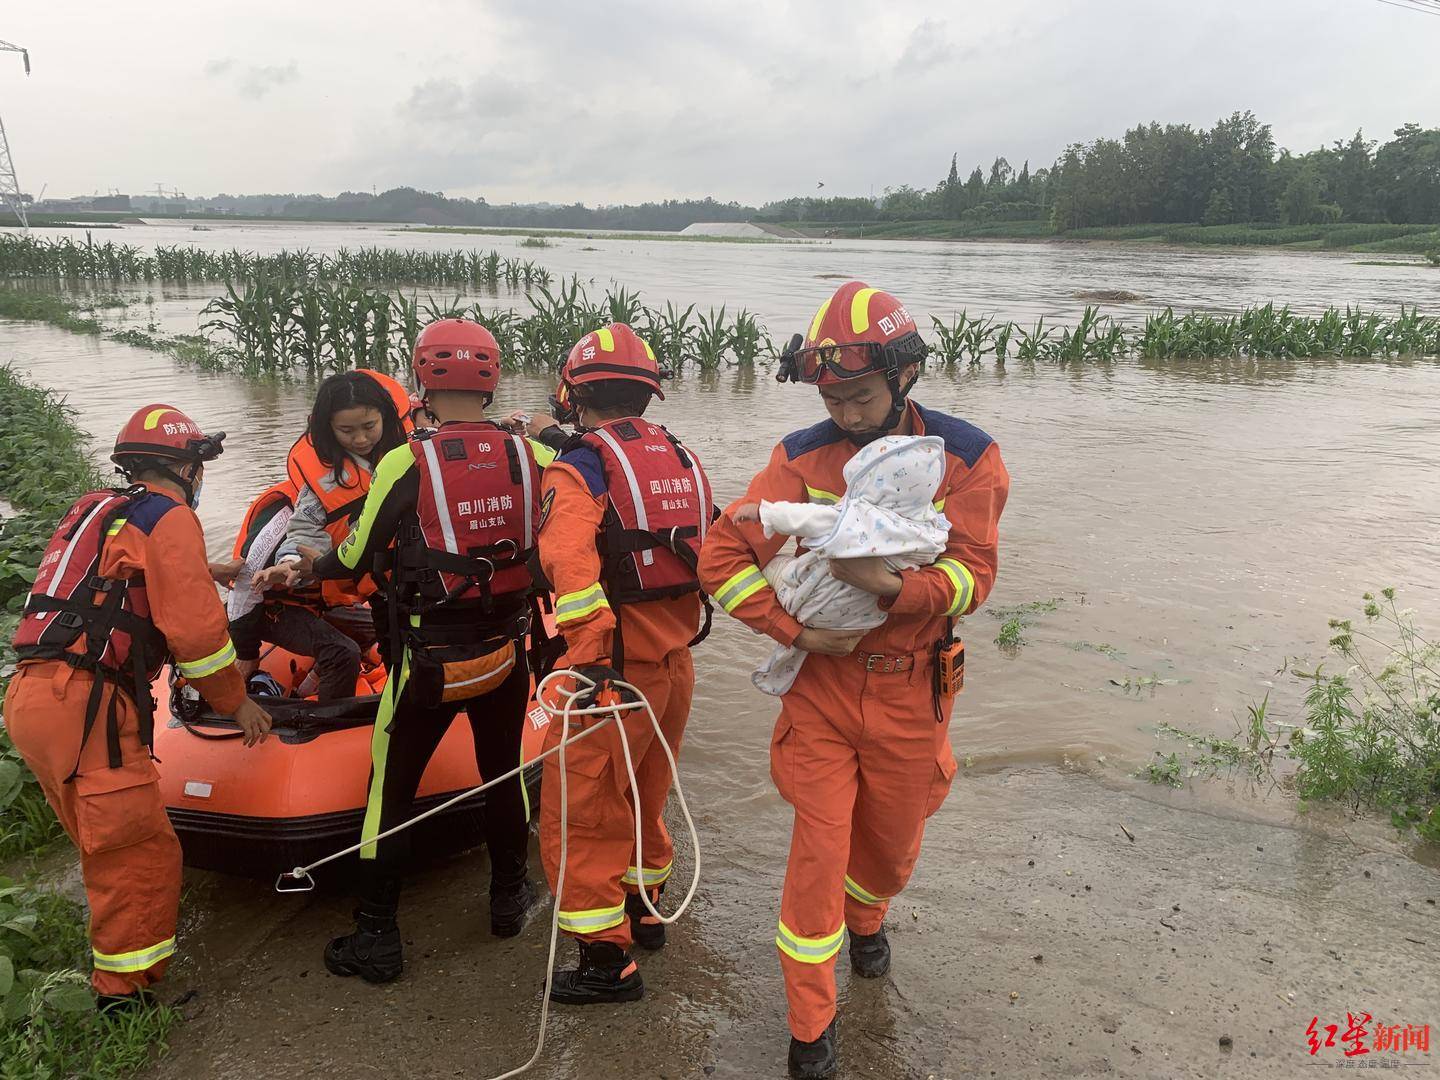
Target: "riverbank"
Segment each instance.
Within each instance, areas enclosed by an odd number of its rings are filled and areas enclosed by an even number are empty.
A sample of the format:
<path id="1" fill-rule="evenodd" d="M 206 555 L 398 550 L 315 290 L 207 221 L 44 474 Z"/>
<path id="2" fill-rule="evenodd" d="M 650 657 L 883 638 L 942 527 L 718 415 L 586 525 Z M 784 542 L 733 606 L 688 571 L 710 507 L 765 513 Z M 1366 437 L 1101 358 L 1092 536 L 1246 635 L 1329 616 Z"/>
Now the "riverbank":
<path id="1" fill-rule="evenodd" d="M 62 831 L 35 779 L 0 729 L 0 859 L 10 877 L 0 877 L 0 1075 L 17 1076 L 72 1076 L 78 1059 L 88 1062 L 86 1075 L 102 1080 L 127 1076 L 147 1062 L 154 1046 L 161 1046 L 174 1015 L 169 1008 L 106 1022 L 96 1016 L 89 986 L 90 957 L 83 909 L 67 895 L 69 887 L 46 880 L 37 870 L 37 859 L 65 844 Z M 14 512 L 0 523 L 0 695 L 4 692 L 15 662 L 9 644 L 36 568 L 56 521 L 75 497 L 104 483 L 88 455 L 86 434 L 77 427 L 72 413 L 57 396 L 22 379 L 10 367 L 0 366 L 0 493 Z M 66 867 L 74 863 L 68 850 L 62 861 Z"/>
<path id="2" fill-rule="evenodd" d="M 1390 849 L 1368 850 L 1318 827 L 1220 814 L 1188 797 L 1056 769 L 1011 769 L 987 775 L 964 774 L 929 830 L 917 874 L 887 920 L 896 958 L 891 976 L 871 984 L 850 976 L 842 951 L 839 970 L 843 1075 L 854 1077 L 1276 1077 L 1343 1060 L 1339 1048 L 1309 1056 L 1305 1032 L 1312 1017 L 1344 1027 L 1346 1012 L 1372 1014 L 1375 1025 L 1437 1024 L 1440 888 L 1432 871 Z M 280 1072 L 292 1077 L 490 1076 L 525 1061 L 533 1044 L 549 921 L 541 913 L 513 943 L 490 939 L 483 928 L 484 857 L 473 857 L 426 874 L 408 889 L 401 918 L 411 964 L 399 982 L 379 988 L 327 975 L 319 958 L 325 938 L 349 919 L 350 899 L 316 893 L 300 899 L 269 896 L 267 884 L 191 874 L 190 935 L 209 940 L 206 950 L 184 950 L 171 978 L 176 991 L 197 991 L 193 1014 L 151 1076 L 163 1080 L 202 1075 L 224 1080 Z M 648 992 L 640 1004 L 552 1012 L 549 1046 L 536 1074 L 553 1078 L 782 1077 L 786 1039 L 783 992 L 772 941 L 784 862 L 781 853 L 738 842 L 724 815 L 701 810 L 707 877 L 692 915 L 675 928 L 663 953 L 639 957 Z M 771 791 L 759 809 L 778 826 L 788 814 Z M 1413 1052 L 1373 1056 L 1416 1063 L 1431 1057 Z M 753 768 L 763 768 L 763 731 L 755 740 Z M 966 824 L 974 817 L 1005 824 L 978 831 Z M 690 872 L 682 852 L 677 881 Z"/>
<path id="3" fill-rule="evenodd" d="M 626 240 L 739 244 L 792 244 L 813 242 L 798 234 L 792 237 L 782 236 L 731 236 L 694 233 L 646 231 L 569 230 L 537 228 L 503 227 L 415 226 L 396 229 L 397 234 L 421 233 L 467 235 L 492 235 L 595 240 Z"/>
<path id="4" fill-rule="evenodd" d="M 1293 251 L 1315 250 L 1423 254 L 1440 250 L 1440 225 L 1337 224 L 1312 226 L 1155 224 L 1058 230 L 1045 221 L 969 223 L 954 221 L 919 221 L 915 222 L 780 223 L 808 238 L 853 239 L 990 241 L 994 240 L 1138 244 L 1183 247 L 1262 247 Z"/>

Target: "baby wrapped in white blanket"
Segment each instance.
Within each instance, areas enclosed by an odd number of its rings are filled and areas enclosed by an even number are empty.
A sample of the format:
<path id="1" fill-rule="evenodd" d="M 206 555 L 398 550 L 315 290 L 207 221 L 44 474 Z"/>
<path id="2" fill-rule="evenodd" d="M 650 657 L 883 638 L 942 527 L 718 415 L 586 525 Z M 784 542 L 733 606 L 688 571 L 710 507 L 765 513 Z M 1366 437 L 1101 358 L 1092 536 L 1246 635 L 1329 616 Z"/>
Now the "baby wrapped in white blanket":
<path id="1" fill-rule="evenodd" d="M 892 571 L 930 566 L 945 550 L 951 524 L 933 504 L 945 476 L 944 440 L 931 436 L 896 436 L 881 438 L 863 447 L 845 466 L 846 494 L 835 504 L 761 501 L 758 515 L 767 535 L 792 535 L 802 540 L 800 555 L 776 555 L 762 570 L 783 608 L 808 628 L 867 631 L 886 621 L 876 596 L 831 575 L 828 560 L 880 556 Z M 752 674 L 753 684 L 765 693 L 782 696 L 790 689 L 807 655 L 803 649 L 777 645 L 765 663 Z"/>

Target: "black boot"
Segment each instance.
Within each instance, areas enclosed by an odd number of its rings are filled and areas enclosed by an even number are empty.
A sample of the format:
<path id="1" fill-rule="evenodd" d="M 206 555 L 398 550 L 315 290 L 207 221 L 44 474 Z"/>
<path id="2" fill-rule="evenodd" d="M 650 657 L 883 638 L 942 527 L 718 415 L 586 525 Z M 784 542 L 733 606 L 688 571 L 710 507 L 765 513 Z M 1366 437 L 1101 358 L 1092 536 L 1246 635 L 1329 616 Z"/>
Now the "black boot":
<path id="1" fill-rule="evenodd" d="M 523 929 L 527 915 L 537 901 L 538 895 L 535 886 L 527 879 L 522 879 L 520 885 L 511 889 L 491 893 L 490 920 L 492 936 L 504 938 L 517 936 Z"/>
<path id="2" fill-rule="evenodd" d="M 789 1049 L 788 1064 L 790 1076 L 802 1080 L 821 1080 L 833 1076 L 838 1066 L 838 1057 L 836 1041 L 836 1022 L 833 1018 L 829 1025 L 817 1040 L 810 1042 L 802 1042 L 792 1036 Z"/>
<path id="3" fill-rule="evenodd" d="M 578 968 L 555 971 L 550 997 L 555 1003 L 576 1005 L 638 1001 L 643 996 L 644 986 L 638 968 L 627 952 L 612 942 L 581 942 Z"/>
<path id="4" fill-rule="evenodd" d="M 394 910 L 384 911 L 362 905 L 356 912 L 356 928 L 352 933 L 331 940 L 324 951 L 324 964 L 331 973 L 345 977 L 359 975 L 368 983 L 386 983 L 398 977 L 403 971 L 403 948 Z"/>
<path id="5" fill-rule="evenodd" d="M 140 989 L 131 993 L 122 995 L 96 994 L 96 1011 L 102 1015 L 119 1016 L 158 1007 L 159 1001 L 155 993 L 148 989 Z"/>
<path id="6" fill-rule="evenodd" d="M 869 935 L 851 934 L 849 943 L 850 959 L 854 973 L 865 978 L 879 978 L 889 972 L 891 961 L 891 951 L 883 926 L 876 933 Z"/>
<path id="7" fill-rule="evenodd" d="M 652 952 L 663 948 L 666 942 L 666 924 L 658 921 L 649 912 L 640 895 L 636 894 L 627 894 L 625 905 L 634 943 Z M 659 889 L 652 891 L 651 900 L 658 908 Z"/>

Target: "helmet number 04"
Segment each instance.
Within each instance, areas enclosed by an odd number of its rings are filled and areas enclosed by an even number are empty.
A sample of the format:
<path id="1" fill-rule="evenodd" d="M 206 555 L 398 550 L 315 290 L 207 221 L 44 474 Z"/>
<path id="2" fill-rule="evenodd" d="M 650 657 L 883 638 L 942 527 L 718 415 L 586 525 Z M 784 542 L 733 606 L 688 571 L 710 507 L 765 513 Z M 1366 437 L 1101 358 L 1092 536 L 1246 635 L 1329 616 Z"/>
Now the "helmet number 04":
<path id="1" fill-rule="evenodd" d="M 455 351 L 455 358 L 459 360 L 469 360 L 471 356 L 470 350 L 463 348 L 457 348 Z"/>

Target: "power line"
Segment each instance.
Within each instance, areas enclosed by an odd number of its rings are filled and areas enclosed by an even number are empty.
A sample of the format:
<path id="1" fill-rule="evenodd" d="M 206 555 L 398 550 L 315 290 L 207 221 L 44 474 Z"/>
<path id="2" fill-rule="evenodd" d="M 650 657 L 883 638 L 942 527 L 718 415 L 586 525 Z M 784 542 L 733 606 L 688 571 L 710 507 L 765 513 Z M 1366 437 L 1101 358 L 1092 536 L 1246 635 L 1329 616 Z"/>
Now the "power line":
<path id="1" fill-rule="evenodd" d="M 1426 0 L 1377 0 L 1377 2 L 1401 9 L 1431 15 L 1440 16 L 1440 3 L 1430 2 Z"/>

